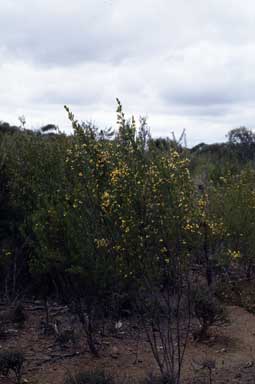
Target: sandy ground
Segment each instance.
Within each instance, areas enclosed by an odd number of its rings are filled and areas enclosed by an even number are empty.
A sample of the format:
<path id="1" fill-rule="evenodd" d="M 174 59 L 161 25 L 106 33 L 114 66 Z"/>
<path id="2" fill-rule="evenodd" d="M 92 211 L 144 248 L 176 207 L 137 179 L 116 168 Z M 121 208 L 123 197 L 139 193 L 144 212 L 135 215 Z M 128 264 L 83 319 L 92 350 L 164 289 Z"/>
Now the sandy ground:
<path id="1" fill-rule="evenodd" d="M 40 320 L 43 319 L 43 311 L 27 307 L 28 319 L 23 329 L 17 330 L 10 328 L 10 334 L 7 339 L 0 340 L 0 350 L 13 349 L 24 351 L 26 358 L 26 363 L 24 369 L 23 379 L 26 383 L 37 384 L 63 384 L 66 374 L 95 368 L 104 369 L 114 375 L 119 383 L 137 383 L 150 372 L 157 372 L 157 368 L 151 353 L 148 343 L 144 340 L 139 340 L 135 334 L 129 331 L 133 326 L 129 321 L 123 322 L 123 328 L 124 334 L 120 334 L 116 337 L 104 337 L 103 346 L 100 358 L 92 358 L 83 343 L 74 346 L 70 344 L 63 350 L 55 341 L 54 336 L 44 336 L 40 334 L 39 329 Z M 229 323 L 219 327 L 212 327 L 210 332 L 211 338 L 205 343 L 198 343 L 190 340 L 187 350 L 184 365 L 182 383 L 198 384 L 209 383 L 209 371 L 200 367 L 205 360 L 211 360 L 215 363 L 215 367 L 212 371 L 212 383 L 255 383 L 255 316 L 244 309 L 236 306 L 227 307 Z M 14 377 L 4 378 L 0 376 L 0 384 L 10 384 L 15 382 Z"/>

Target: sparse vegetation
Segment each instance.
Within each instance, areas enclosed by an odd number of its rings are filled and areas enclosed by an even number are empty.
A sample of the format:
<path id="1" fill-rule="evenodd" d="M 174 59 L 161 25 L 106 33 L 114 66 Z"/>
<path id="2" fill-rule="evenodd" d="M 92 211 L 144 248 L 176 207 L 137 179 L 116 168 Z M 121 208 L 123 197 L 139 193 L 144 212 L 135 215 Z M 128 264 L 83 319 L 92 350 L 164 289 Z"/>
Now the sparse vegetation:
<path id="1" fill-rule="evenodd" d="M 64 384 L 114 384 L 114 382 L 113 378 L 109 375 L 107 375 L 104 371 L 100 371 L 99 370 L 95 371 L 83 372 L 76 373 L 78 374 L 73 375 L 69 373 L 66 379 L 65 380 Z"/>
<path id="2" fill-rule="evenodd" d="M 165 374 L 161 376 L 157 376 L 153 374 L 149 374 L 141 383 L 142 384 L 175 384 L 175 379 L 171 377 L 168 376 L 170 375 Z"/>
<path id="3" fill-rule="evenodd" d="M 15 374 L 17 382 L 19 384 L 21 383 L 22 374 L 22 370 L 23 364 L 25 360 L 23 353 L 15 351 L 0 351 L 0 374 L 7 376 L 9 375 L 11 371 Z"/>
<path id="4" fill-rule="evenodd" d="M 208 330 L 210 326 L 217 324 L 222 323 L 226 321 L 226 312 L 223 306 L 216 297 L 212 290 L 205 287 L 199 287 L 194 291 L 193 298 L 194 313 L 200 324 L 200 329 L 194 333 L 195 339 L 199 341 L 204 340 L 208 335 Z"/>

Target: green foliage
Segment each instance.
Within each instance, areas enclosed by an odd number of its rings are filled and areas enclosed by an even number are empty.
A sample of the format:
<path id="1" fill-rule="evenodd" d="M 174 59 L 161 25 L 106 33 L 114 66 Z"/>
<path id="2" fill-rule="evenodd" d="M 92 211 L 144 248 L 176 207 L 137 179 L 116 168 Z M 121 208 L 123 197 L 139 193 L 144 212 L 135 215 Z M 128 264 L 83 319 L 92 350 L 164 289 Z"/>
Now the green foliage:
<path id="1" fill-rule="evenodd" d="M 234 263 L 242 265 L 248 276 L 251 275 L 254 263 L 254 250 L 255 244 L 254 229 L 254 223 L 255 195 L 254 186 L 255 176 L 254 169 L 250 167 L 246 167 L 238 174 L 227 173 L 225 177 L 221 177 L 219 185 L 217 187 L 217 194 L 218 198 L 214 205 L 220 213 L 225 231 L 224 250 L 221 252 L 226 264 L 230 265 Z"/>

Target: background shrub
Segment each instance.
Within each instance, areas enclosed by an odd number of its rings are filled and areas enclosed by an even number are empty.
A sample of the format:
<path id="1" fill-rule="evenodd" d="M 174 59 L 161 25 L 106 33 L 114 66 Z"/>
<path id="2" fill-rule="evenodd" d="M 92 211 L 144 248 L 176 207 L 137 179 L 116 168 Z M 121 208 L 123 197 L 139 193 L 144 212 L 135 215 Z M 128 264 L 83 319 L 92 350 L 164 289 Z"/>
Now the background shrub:
<path id="1" fill-rule="evenodd" d="M 200 330 L 196 334 L 196 339 L 201 340 L 207 337 L 209 327 L 218 323 L 224 322 L 226 319 L 226 312 L 224 307 L 216 297 L 214 293 L 211 289 L 204 287 L 199 287 L 194 291 L 192 296 L 193 302 L 193 308 L 195 317 L 197 318 L 200 324 Z"/>
<path id="2" fill-rule="evenodd" d="M 67 378 L 65 380 L 64 384 L 114 384 L 114 382 L 113 378 L 109 375 L 108 375 L 103 371 L 95 370 L 97 371 L 80 372 L 74 375 L 69 374 Z"/>

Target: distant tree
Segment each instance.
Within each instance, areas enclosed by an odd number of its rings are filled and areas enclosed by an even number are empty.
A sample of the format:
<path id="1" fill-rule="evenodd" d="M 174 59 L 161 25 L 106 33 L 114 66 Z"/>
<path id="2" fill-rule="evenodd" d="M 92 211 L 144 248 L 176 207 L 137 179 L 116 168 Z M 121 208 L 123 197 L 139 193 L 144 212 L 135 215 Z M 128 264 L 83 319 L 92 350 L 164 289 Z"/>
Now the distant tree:
<path id="1" fill-rule="evenodd" d="M 50 131 L 57 131 L 58 129 L 58 127 L 54 124 L 48 124 L 46 125 L 41 127 L 40 130 L 43 133 L 48 133 Z"/>
<path id="2" fill-rule="evenodd" d="M 175 141 L 170 139 L 171 138 L 164 138 L 160 137 L 155 139 L 151 138 L 149 140 L 149 148 L 152 149 L 156 149 L 160 151 L 161 152 L 167 152 L 171 149 L 181 150 L 181 145 Z"/>
<path id="3" fill-rule="evenodd" d="M 231 130 L 228 134 L 228 139 L 230 147 L 230 151 L 232 151 L 236 158 L 238 158 L 241 163 L 244 163 L 255 160 L 255 134 L 252 130 L 248 129 L 245 127 L 241 127 Z"/>
<path id="4" fill-rule="evenodd" d="M 234 144 L 243 144 L 248 145 L 255 144 L 255 133 L 251 132 L 253 131 L 243 126 L 235 129 L 232 129 L 227 135 L 229 143 Z"/>
<path id="5" fill-rule="evenodd" d="M 11 126 L 10 124 L 6 122 L 0 121 L 0 133 L 14 133 L 18 131 L 19 129 L 19 128 L 15 126 Z"/>
<path id="6" fill-rule="evenodd" d="M 193 153 L 202 152 L 207 146 L 206 144 L 202 142 L 203 143 L 200 143 L 195 146 L 191 148 L 191 153 Z"/>

